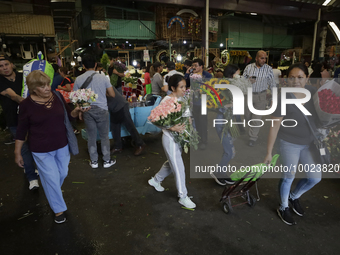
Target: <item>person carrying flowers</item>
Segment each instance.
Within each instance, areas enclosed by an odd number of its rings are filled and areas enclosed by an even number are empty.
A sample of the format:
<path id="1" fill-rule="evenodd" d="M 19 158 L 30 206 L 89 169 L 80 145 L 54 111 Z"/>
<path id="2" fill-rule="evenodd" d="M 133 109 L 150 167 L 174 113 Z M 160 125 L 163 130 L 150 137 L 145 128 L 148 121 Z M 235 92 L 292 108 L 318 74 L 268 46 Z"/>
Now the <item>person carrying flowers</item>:
<path id="1" fill-rule="evenodd" d="M 167 129 L 163 128 L 162 142 L 167 160 L 155 176 L 148 181 L 149 185 L 153 186 L 158 192 L 164 191 L 164 187 L 162 187 L 161 182 L 172 173 L 174 174 L 179 198 L 178 202 L 186 208 L 195 208 L 196 206 L 187 195 L 187 190 L 185 182 L 185 168 L 181 154 L 182 150 L 180 143 L 175 142 L 174 136 L 170 132 L 176 132 L 180 134 L 186 131 L 186 123 L 180 123 Z M 159 119 L 163 118 L 162 116 L 166 115 L 165 111 L 165 106 L 169 103 L 175 104 L 177 106 L 170 110 L 175 113 L 181 111 L 181 104 L 177 103 L 177 98 L 180 98 L 184 96 L 186 89 L 186 82 L 183 76 L 176 73 L 175 75 L 171 76 L 168 83 L 173 92 L 165 97 L 158 107 L 153 110 L 159 111 Z M 158 116 L 152 116 L 151 116 L 155 122 Z M 152 115 L 155 115 L 153 111 Z"/>

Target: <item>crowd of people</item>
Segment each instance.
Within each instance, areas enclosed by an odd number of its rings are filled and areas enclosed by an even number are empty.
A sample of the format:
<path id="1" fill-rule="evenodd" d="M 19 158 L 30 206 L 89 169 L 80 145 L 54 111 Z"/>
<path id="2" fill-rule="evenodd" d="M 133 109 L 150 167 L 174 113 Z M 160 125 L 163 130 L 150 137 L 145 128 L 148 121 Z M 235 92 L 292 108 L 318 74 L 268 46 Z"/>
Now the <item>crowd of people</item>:
<path id="1" fill-rule="evenodd" d="M 92 55 L 85 55 L 82 60 L 85 71 L 74 80 L 68 76 L 68 69 L 54 65 L 55 75 L 52 82 L 49 76 L 41 71 L 32 71 L 26 78 L 29 94 L 27 98 L 21 97 L 23 75 L 13 69 L 13 64 L 9 58 L 0 55 L 0 84 L 1 104 L 5 114 L 6 122 L 10 132 L 15 139 L 15 162 L 25 170 L 25 174 L 29 182 L 29 190 L 39 189 L 38 173 L 48 201 L 55 215 L 55 223 L 62 223 L 66 221 L 65 212 L 67 208 L 61 192 L 61 187 L 67 175 L 71 148 L 69 125 L 73 135 L 79 133 L 75 122 L 77 118 L 84 120 L 88 139 L 88 150 L 91 168 L 99 168 L 99 158 L 97 150 L 97 133 L 101 141 L 103 168 L 109 168 L 117 162 L 110 155 L 123 151 L 120 134 L 121 124 L 125 125 L 135 143 L 136 148 L 134 155 L 139 156 L 146 146 L 135 127 L 129 111 L 129 105 L 122 93 L 122 79 L 125 75 L 115 69 L 112 58 L 107 72 Z M 308 121 L 316 128 L 315 115 L 306 116 L 294 105 L 288 105 L 286 116 L 282 116 L 280 106 L 271 116 L 276 120 L 268 135 L 267 154 L 263 161 L 267 163 L 271 161 L 274 142 L 279 138 L 281 161 L 283 165 L 294 165 L 296 169 L 300 161 L 306 167 L 319 161 L 314 151 L 311 133 Z M 159 62 L 149 63 L 145 68 L 144 80 L 145 94 L 148 84 L 151 90 L 147 92 L 157 96 L 164 96 L 161 104 L 174 97 L 181 98 L 190 86 L 190 79 L 193 74 L 197 74 L 206 79 L 212 78 L 212 74 L 204 69 L 204 62 L 200 59 L 184 61 L 184 72 L 178 72 L 174 62 L 168 62 L 166 66 L 168 73 L 162 77 L 163 65 Z M 180 204 L 187 208 L 196 208 L 195 203 L 189 198 L 185 182 L 185 168 L 181 154 L 183 148 L 175 142 L 170 132 L 182 132 L 185 125 L 180 124 L 163 130 L 162 143 L 167 160 L 156 174 L 147 182 L 159 192 L 164 191 L 161 182 L 173 172 Z M 263 51 L 258 51 L 254 63 L 247 65 L 241 76 L 250 83 L 252 88 L 252 100 L 254 108 L 258 110 L 265 110 L 267 106 L 267 91 L 279 86 L 279 79 L 283 75 L 275 63 L 272 67 L 267 64 L 267 54 Z M 307 174 L 306 178 L 299 181 L 294 189 L 290 189 L 295 176 L 295 170 L 284 175 L 279 184 L 280 204 L 277 215 L 288 225 L 296 224 L 290 211 L 289 204 L 297 215 L 303 216 L 304 211 L 299 198 L 321 180 L 321 174 Z M 290 67 L 287 72 L 288 86 L 293 87 L 306 88 L 313 94 L 322 83 L 307 85 L 309 77 L 321 75 L 325 68 L 314 65 L 312 74 L 306 64 L 298 63 Z M 192 118 L 200 137 L 199 150 L 205 150 L 207 145 L 207 115 L 200 114 L 201 105 L 199 100 L 193 100 Z M 84 109 L 67 101 L 69 92 L 89 87 L 99 96 L 92 104 L 90 108 Z M 220 166 L 227 166 L 236 153 L 231 134 L 223 135 L 222 126 L 218 125 L 215 130 L 222 142 L 223 150 Z M 253 125 L 248 128 L 248 145 L 252 147 L 256 146 L 260 130 L 260 121 L 263 116 L 252 114 L 246 106 L 244 120 L 255 119 Z M 240 77 L 241 72 L 238 66 L 230 64 L 223 69 L 216 69 L 215 77 L 229 79 L 232 85 L 234 77 Z M 294 130 L 279 126 L 283 119 L 297 119 L 299 124 Z M 229 176 L 217 176 L 211 175 L 219 185 L 235 184 Z M 221 106 L 218 110 L 217 118 L 223 118 L 223 113 L 233 105 L 229 103 Z M 119 78 L 114 87 L 110 80 L 111 74 L 116 74 Z M 291 92 L 290 98 L 302 98 L 304 94 Z M 114 139 L 114 146 L 110 148 L 109 134 L 110 128 Z M 311 101 L 304 106 L 311 112 L 315 111 Z M 241 116 L 233 116 L 240 122 Z M 241 134 L 245 134 L 245 129 L 241 127 Z M 50 136 L 51 131 L 56 135 Z"/>

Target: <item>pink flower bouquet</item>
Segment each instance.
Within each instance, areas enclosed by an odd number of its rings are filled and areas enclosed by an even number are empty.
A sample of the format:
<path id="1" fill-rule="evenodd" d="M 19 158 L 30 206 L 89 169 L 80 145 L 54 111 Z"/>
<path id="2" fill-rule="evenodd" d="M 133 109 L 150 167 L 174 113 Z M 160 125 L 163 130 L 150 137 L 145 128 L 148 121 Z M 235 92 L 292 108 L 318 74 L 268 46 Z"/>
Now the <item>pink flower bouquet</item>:
<path id="1" fill-rule="evenodd" d="M 151 113 L 148 119 L 153 124 L 162 129 L 167 129 L 175 125 L 185 123 L 186 127 L 183 133 L 170 132 L 176 142 L 180 144 L 186 153 L 187 153 L 190 146 L 191 146 L 197 149 L 197 146 L 199 137 L 197 132 L 192 126 L 188 112 L 190 112 L 189 107 L 188 101 L 186 97 L 182 98 L 182 101 L 178 101 L 177 97 L 172 97 L 161 103 L 161 104 L 151 111 Z"/>

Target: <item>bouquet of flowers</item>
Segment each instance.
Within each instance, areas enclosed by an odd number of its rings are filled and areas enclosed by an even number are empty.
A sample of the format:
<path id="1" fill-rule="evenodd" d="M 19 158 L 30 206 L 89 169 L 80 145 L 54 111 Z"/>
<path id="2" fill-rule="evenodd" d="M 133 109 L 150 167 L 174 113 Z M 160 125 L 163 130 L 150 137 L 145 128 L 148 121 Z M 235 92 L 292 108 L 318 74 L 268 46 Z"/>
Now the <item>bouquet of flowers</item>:
<path id="1" fill-rule="evenodd" d="M 126 68 L 125 64 L 124 64 L 120 62 L 117 61 L 113 63 L 113 67 L 116 71 L 120 73 L 125 73 L 123 72 L 127 69 Z M 118 83 L 117 85 L 118 78 L 119 78 L 117 74 L 112 74 L 110 78 L 110 82 L 112 86 L 117 87 Z"/>
<path id="2" fill-rule="evenodd" d="M 186 96 L 178 100 L 175 96 L 163 102 L 158 106 L 152 110 L 148 120 L 158 127 L 163 129 L 167 129 L 178 124 L 185 124 L 185 130 L 181 133 L 174 132 L 170 132 L 174 139 L 177 144 L 178 142 L 187 154 L 189 147 L 193 147 L 197 150 L 198 141 L 199 137 L 197 131 L 193 127 L 190 118 L 189 100 Z"/>
<path id="3" fill-rule="evenodd" d="M 95 94 L 95 92 L 91 90 L 91 88 L 87 89 L 82 89 L 74 91 L 71 92 L 69 97 L 71 102 L 74 104 L 78 104 L 80 107 L 85 108 L 89 108 L 92 102 L 95 102 L 98 97 L 98 94 Z"/>
<path id="4" fill-rule="evenodd" d="M 318 92 L 319 100 L 319 104 L 322 111 L 333 114 L 340 114 L 340 97 L 337 97 L 333 92 L 331 89 L 325 89 L 323 90 Z"/>
<path id="5" fill-rule="evenodd" d="M 339 136 L 340 138 L 340 126 L 338 126 L 331 129 L 326 139 L 325 138 L 325 143 L 326 143 L 331 156 L 331 162 L 337 164 L 339 163 L 340 153 L 340 141 Z"/>
<path id="6" fill-rule="evenodd" d="M 340 122 L 340 86 L 333 80 L 326 83 L 321 87 L 319 88 L 318 93 L 314 93 L 313 99 L 315 108 L 322 127 L 332 127 Z"/>

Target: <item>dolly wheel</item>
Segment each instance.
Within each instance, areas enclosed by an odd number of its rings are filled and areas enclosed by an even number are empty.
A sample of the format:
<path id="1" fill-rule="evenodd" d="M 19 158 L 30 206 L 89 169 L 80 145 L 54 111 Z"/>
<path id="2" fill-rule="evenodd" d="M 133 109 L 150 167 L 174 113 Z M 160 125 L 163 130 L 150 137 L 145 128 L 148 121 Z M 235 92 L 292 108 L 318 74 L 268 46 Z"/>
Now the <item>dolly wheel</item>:
<path id="1" fill-rule="evenodd" d="M 249 199 L 248 204 L 250 207 L 254 207 L 256 203 L 256 201 L 257 201 L 255 197 L 253 197 L 250 193 L 249 195 Z"/>
<path id="2" fill-rule="evenodd" d="M 225 202 L 224 204 L 223 202 L 223 211 L 227 214 L 232 213 L 233 212 L 233 208 L 232 207 L 229 203 Z"/>

